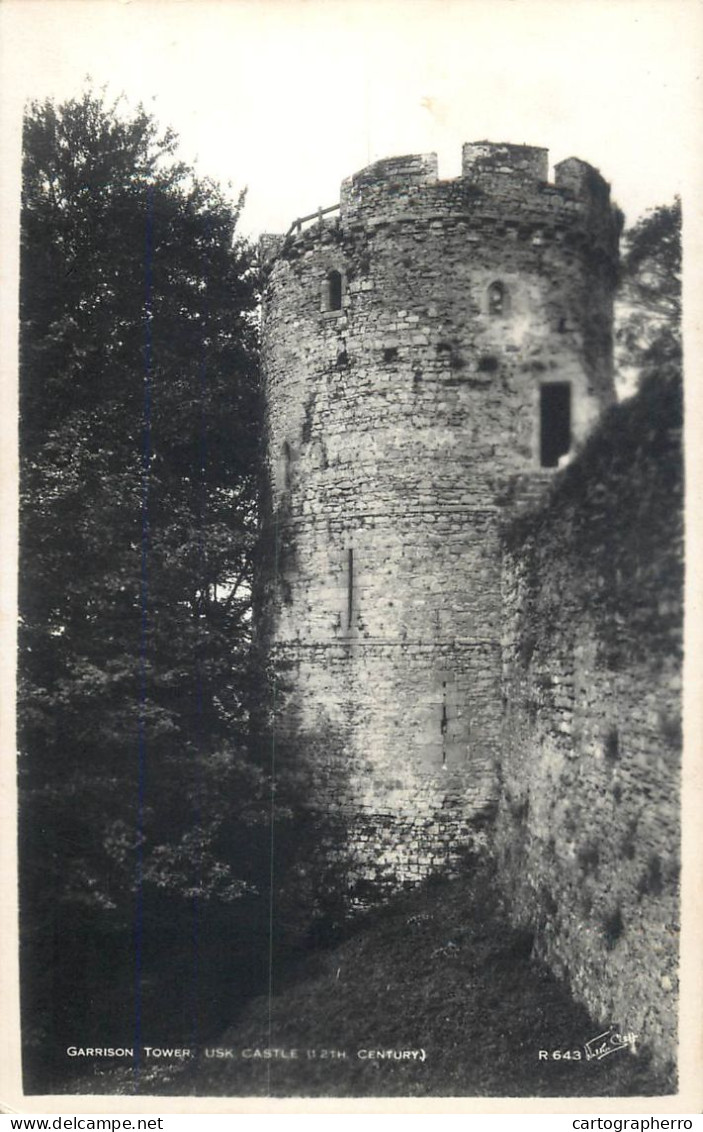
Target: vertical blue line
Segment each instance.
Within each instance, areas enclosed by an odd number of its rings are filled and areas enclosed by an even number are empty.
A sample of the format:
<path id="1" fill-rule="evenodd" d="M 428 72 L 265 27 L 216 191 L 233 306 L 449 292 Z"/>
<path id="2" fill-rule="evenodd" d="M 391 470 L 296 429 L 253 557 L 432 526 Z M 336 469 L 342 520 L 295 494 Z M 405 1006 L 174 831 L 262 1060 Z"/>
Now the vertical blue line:
<path id="1" fill-rule="evenodd" d="M 154 196 L 153 185 L 148 185 L 146 202 L 144 338 L 144 383 L 142 459 L 141 526 L 140 637 L 138 749 L 137 797 L 136 909 L 135 920 L 135 1076 L 138 1088 L 141 1065 L 143 1009 L 142 992 L 144 925 L 143 873 L 144 859 L 143 841 L 144 829 L 146 751 L 147 651 L 148 633 L 148 565 L 149 543 L 149 496 L 152 449 L 151 424 L 153 337 L 153 272 Z"/>

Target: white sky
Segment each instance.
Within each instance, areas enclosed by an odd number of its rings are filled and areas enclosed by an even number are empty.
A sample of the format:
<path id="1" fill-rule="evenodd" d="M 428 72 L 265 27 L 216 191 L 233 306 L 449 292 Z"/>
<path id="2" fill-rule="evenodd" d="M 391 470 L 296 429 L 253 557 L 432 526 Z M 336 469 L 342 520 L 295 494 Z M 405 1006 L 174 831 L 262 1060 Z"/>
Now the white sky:
<path id="1" fill-rule="evenodd" d="M 61 99 L 81 92 L 86 74 L 116 95 L 124 91 L 131 102 L 143 101 L 163 125 L 172 125 L 181 136 L 181 155 L 218 180 L 249 187 L 243 226 L 249 232 L 286 230 L 293 217 L 337 201 L 340 179 L 381 156 L 436 150 L 440 156 L 440 176 L 457 176 L 462 141 L 485 139 L 548 146 L 552 163 L 576 155 L 599 166 L 629 220 L 680 191 L 701 148 L 700 116 L 703 9 L 698 0 L 404 0 L 400 3 L 329 0 L 1 0 L 3 93 L 18 115 L 23 98 L 50 95 Z"/>

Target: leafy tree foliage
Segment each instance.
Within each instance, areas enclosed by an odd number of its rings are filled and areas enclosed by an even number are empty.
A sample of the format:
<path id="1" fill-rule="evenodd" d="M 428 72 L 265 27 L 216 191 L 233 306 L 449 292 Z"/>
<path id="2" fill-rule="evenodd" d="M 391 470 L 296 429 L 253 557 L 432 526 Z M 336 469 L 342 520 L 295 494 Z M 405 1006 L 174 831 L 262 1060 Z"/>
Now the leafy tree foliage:
<path id="1" fill-rule="evenodd" d="M 617 356 L 620 369 L 636 374 L 662 359 L 680 359 L 681 351 L 681 201 L 677 198 L 672 204 L 659 206 L 648 213 L 625 234 L 619 304 L 620 317 L 617 338 Z"/>
<path id="2" fill-rule="evenodd" d="M 262 826 L 266 798 L 262 776 L 247 748 L 250 618 L 259 430 L 252 252 L 236 231 L 243 198 L 233 204 L 219 187 L 176 158 L 177 138 L 142 110 L 130 113 L 90 90 L 77 100 L 31 104 L 25 115 L 21 240 L 21 471 L 19 735 L 25 928 L 31 962 L 55 971 L 72 945 L 84 959 L 90 931 L 135 932 L 126 951 L 149 950 L 144 927 L 166 899 L 226 905 L 257 886 L 252 838 Z M 66 994 L 81 989 L 80 961 L 71 963 Z"/>

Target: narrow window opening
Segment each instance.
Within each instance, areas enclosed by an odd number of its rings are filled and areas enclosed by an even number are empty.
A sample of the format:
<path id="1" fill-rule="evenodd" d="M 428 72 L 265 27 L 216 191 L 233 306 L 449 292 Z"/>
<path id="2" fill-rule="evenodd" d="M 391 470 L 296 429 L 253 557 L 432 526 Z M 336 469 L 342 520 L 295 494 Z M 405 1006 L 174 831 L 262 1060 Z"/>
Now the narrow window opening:
<path id="1" fill-rule="evenodd" d="M 339 271 L 333 270 L 328 273 L 326 284 L 327 294 L 327 301 L 326 306 L 329 311 L 342 310 L 342 297 L 343 293 L 342 276 Z"/>
<path id="2" fill-rule="evenodd" d="M 500 281 L 495 281 L 488 287 L 488 312 L 491 317 L 500 317 L 508 314 L 508 293 L 504 284 Z"/>
<path id="3" fill-rule="evenodd" d="M 442 704 L 442 713 L 440 725 L 440 730 L 442 738 L 442 765 L 446 766 L 447 757 L 446 746 L 446 738 L 448 723 L 447 706 L 446 681 L 443 681 Z"/>
<path id="4" fill-rule="evenodd" d="M 289 490 L 291 486 L 291 474 L 292 454 L 290 446 L 288 442 L 284 441 L 282 448 L 282 468 L 284 489 Z"/>
<path id="5" fill-rule="evenodd" d="M 353 608 L 354 563 L 354 557 L 353 548 L 348 548 L 348 564 L 347 577 L 348 581 L 347 594 L 347 625 L 350 630 L 352 626 Z"/>
<path id="6" fill-rule="evenodd" d="M 567 383 L 550 383 L 541 385 L 540 394 L 540 461 L 542 467 L 558 467 L 560 458 L 570 452 L 571 444 L 571 386 Z"/>

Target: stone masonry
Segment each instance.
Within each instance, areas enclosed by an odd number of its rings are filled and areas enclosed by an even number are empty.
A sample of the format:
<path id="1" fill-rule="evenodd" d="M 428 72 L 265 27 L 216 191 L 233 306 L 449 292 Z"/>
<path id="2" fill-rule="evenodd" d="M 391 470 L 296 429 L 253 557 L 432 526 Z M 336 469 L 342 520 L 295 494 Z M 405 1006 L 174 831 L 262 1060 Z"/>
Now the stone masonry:
<path id="1" fill-rule="evenodd" d="M 280 739 L 299 743 L 313 770 L 317 805 L 346 814 L 356 876 L 396 884 L 419 879 L 456 858 L 499 797 L 497 771 L 502 740 L 502 623 L 500 519 L 543 491 L 558 465 L 569 461 L 614 397 L 612 373 L 612 306 L 621 218 L 598 171 L 578 159 L 563 161 L 549 182 L 546 149 L 482 143 L 464 145 L 462 176 L 438 181 L 435 155 L 381 160 L 342 183 L 340 204 L 296 223 L 286 237 L 264 237 L 266 274 L 263 331 L 268 467 L 266 531 L 271 545 L 261 613 L 271 655 L 286 668 L 288 690 L 275 720 Z"/>
<path id="2" fill-rule="evenodd" d="M 677 376 L 661 366 L 637 396 L 613 410 L 579 458 L 556 482 L 550 499 L 506 528 L 503 564 L 504 609 L 503 648 L 504 728 L 500 759 L 501 797 L 492 839 L 506 905 L 513 922 L 534 932 L 536 953 L 569 982 L 573 992 L 602 1023 L 636 1035 L 661 1070 L 671 1070 L 676 1062 L 679 916 L 682 615 L 682 525 L 681 392 Z"/>

